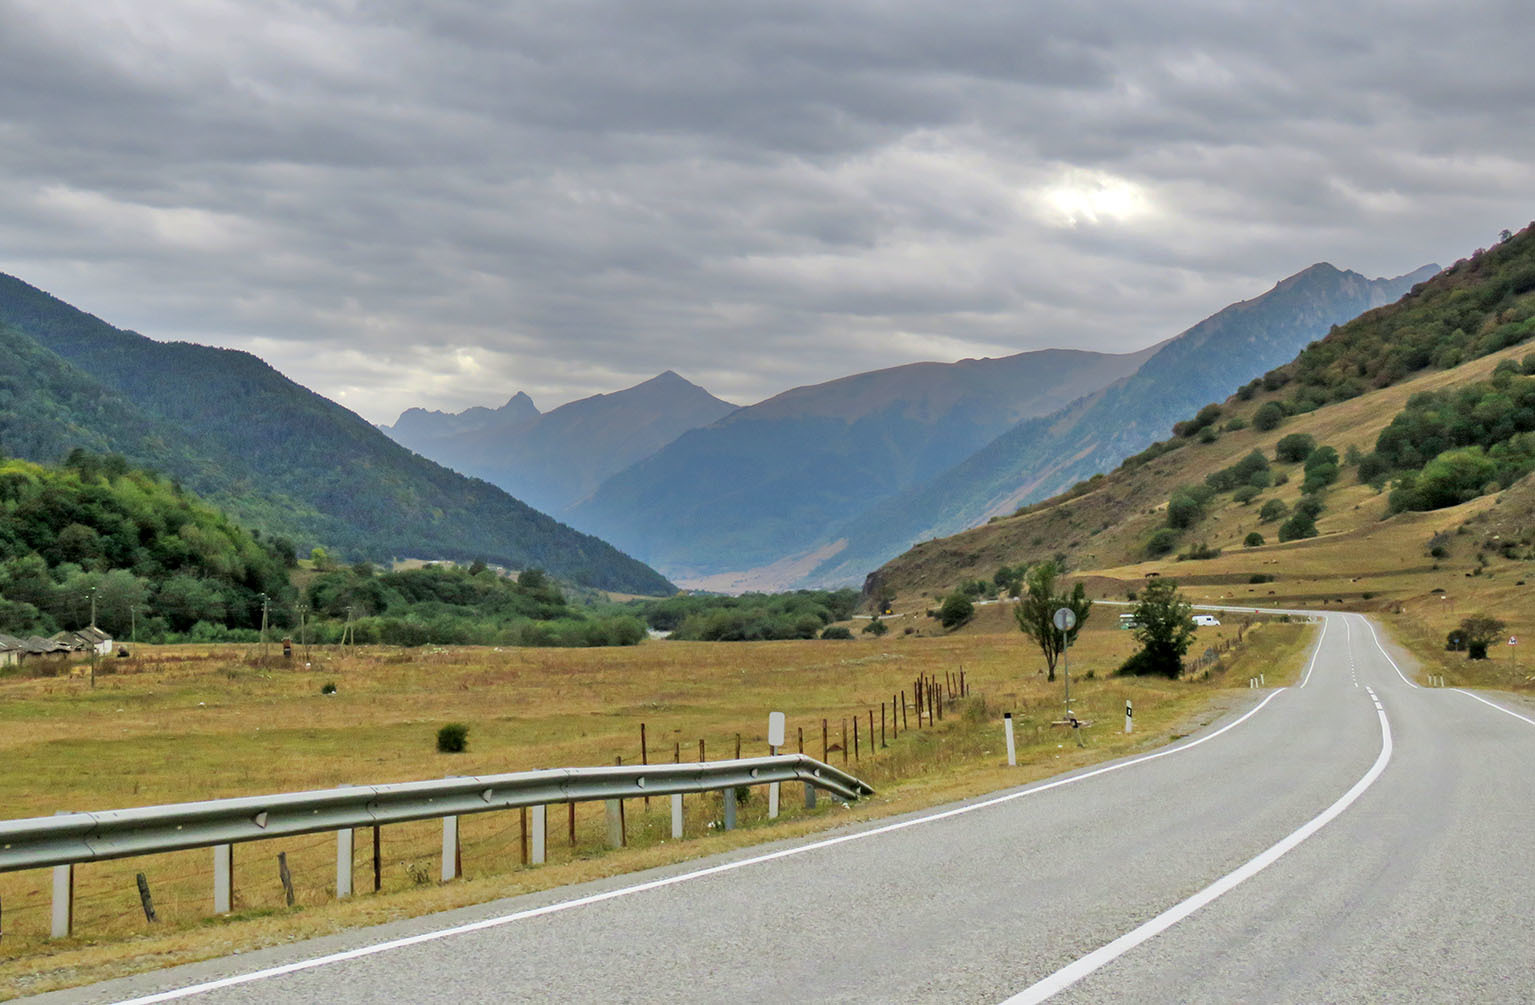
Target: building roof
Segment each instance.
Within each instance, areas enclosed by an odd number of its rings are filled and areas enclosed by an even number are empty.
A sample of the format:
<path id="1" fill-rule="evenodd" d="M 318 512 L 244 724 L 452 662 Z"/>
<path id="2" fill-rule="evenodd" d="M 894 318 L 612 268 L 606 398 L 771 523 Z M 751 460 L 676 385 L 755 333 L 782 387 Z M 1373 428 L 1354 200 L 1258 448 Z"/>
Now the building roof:
<path id="1" fill-rule="evenodd" d="M 25 653 L 36 655 L 63 652 L 68 652 L 70 647 L 52 639 L 48 639 L 37 636 L 32 636 L 22 640 L 22 648 Z"/>
<path id="2" fill-rule="evenodd" d="M 22 641 L 15 637 L 0 633 L 0 651 L 6 651 L 19 650 L 23 648 Z"/>

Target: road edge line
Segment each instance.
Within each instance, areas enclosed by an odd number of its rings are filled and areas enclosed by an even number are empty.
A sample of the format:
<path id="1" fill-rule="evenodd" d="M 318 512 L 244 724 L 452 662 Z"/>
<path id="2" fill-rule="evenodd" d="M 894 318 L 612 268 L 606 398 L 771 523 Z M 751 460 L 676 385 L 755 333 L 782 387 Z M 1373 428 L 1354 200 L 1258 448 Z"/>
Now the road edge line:
<path id="1" fill-rule="evenodd" d="M 1277 689 L 1237 719 L 1215 731 L 1190 742 L 1032 786 L 1000 796 L 906 820 L 722 864 L 495 917 L 255 971 L 118 1001 L 114 1005 L 152 1005 L 352 960 L 425 943 L 497 927 L 731 871 L 970 813 L 1192 749 L 1244 723 L 1287 689 Z"/>
<path id="2" fill-rule="evenodd" d="M 1381 751 L 1373 765 L 1345 794 L 1315 817 L 1248 862 L 1131 931 L 1059 970 L 1004 1001 L 1001 1005 L 1036 1005 L 1072 985 L 1186 918 L 1263 870 L 1319 831 L 1344 811 L 1378 779 L 1391 757 L 1393 746 L 1389 722 L 1372 689 L 1366 690 L 1376 704 L 1382 739 Z"/>

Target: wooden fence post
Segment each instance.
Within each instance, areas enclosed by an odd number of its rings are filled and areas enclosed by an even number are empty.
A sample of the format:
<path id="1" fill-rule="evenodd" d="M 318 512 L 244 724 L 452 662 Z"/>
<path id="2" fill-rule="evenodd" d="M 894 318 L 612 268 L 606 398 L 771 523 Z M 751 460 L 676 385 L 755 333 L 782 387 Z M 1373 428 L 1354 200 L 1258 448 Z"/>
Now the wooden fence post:
<path id="1" fill-rule="evenodd" d="M 154 908 L 151 894 L 146 874 L 140 871 L 136 877 L 136 881 L 141 901 L 142 908 L 149 923 L 156 923 L 158 919 Z"/>
<path id="2" fill-rule="evenodd" d="M 279 878 L 283 887 L 286 905 L 292 907 L 295 903 L 295 898 L 291 873 L 288 866 L 285 852 L 279 852 L 278 857 L 278 866 Z"/>

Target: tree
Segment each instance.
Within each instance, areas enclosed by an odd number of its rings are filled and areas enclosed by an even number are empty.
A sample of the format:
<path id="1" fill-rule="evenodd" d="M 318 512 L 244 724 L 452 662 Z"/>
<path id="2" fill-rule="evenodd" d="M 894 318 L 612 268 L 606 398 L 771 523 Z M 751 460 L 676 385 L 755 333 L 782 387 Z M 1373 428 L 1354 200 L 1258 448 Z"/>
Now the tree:
<path id="1" fill-rule="evenodd" d="M 1176 580 L 1160 578 L 1149 582 L 1134 609 L 1135 636 L 1142 646 L 1141 651 L 1132 656 L 1120 669 L 1120 673 L 1141 675 L 1156 673 L 1175 679 L 1181 672 L 1183 658 L 1196 633 L 1191 615 L 1192 606 L 1176 592 Z"/>
<path id="2" fill-rule="evenodd" d="M 1248 534 L 1244 540 L 1244 547 L 1255 547 L 1262 546 L 1265 542 L 1263 535 L 1257 531 L 1253 531 Z"/>
<path id="3" fill-rule="evenodd" d="M 1461 621 L 1458 632 L 1467 651 L 1469 659 L 1486 659 L 1488 647 L 1495 644 L 1501 637 L 1507 625 L 1502 620 L 1483 615 L 1467 617 Z"/>
<path id="4" fill-rule="evenodd" d="M 963 592 L 955 591 L 946 597 L 939 611 L 938 617 L 943 626 L 947 629 L 954 629 L 969 621 L 973 617 L 974 606 L 969 597 Z"/>
<path id="5" fill-rule="evenodd" d="M 1264 503 L 1259 512 L 1260 522 L 1271 522 L 1282 517 L 1288 512 L 1288 508 L 1282 500 L 1270 499 Z"/>
<path id="6" fill-rule="evenodd" d="M 1280 542 L 1309 538 L 1317 536 L 1317 529 L 1313 518 L 1304 511 L 1297 510 L 1279 529 L 1278 536 Z"/>
<path id="7" fill-rule="evenodd" d="M 1253 427 L 1260 431 L 1268 431 L 1278 427 L 1285 417 L 1284 409 L 1276 402 L 1270 401 L 1259 407 L 1253 418 Z"/>
<path id="8" fill-rule="evenodd" d="M 1024 588 L 1014 613 L 1019 629 L 1038 645 L 1047 664 L 1047 680 L 1054 682 L 1056 664 L 1065 648 L 1076 638 L 1090 613 L 1092 602 L 1086 597 L 1084 585 L 1077 581 L 1069 592 L 1059 583 L 1060 569 L 1054 561 L 1045 561 L 1031 568 L 1025 578 Z M 1071 609 L 1076 616 L 1077 625 L 1068 632 L 1060 632 L 1053 623 L 1054 612 L 1063 607 Z"/>
<path id="9" fill-rule="evenodd" d="M 1313 436 L 1303 433 L 1293 433 L 1281 438 L 1276 445 L 1275 451 L 1276 459 L 1282 462 L 1296 463 L 1306 460 L 1316 448 L 1316 442 Z"/>

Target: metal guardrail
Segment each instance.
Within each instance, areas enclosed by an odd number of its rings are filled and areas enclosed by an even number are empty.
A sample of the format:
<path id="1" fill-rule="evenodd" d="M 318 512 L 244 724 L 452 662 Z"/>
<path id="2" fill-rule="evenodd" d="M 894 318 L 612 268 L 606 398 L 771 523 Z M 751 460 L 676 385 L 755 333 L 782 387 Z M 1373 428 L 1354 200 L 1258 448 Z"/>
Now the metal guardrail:
<path id="1" fill-rule="evenodd" d="M 534 806 L 707 792 L 777 782 L 801 782 L 850 801 L 874 793 L 872 788 L 854 776 L 800 753 L 704 763 L 573 768 L 332 789 L 0 821 L 0 872 L 67 865 L 290 836 Z"/>

